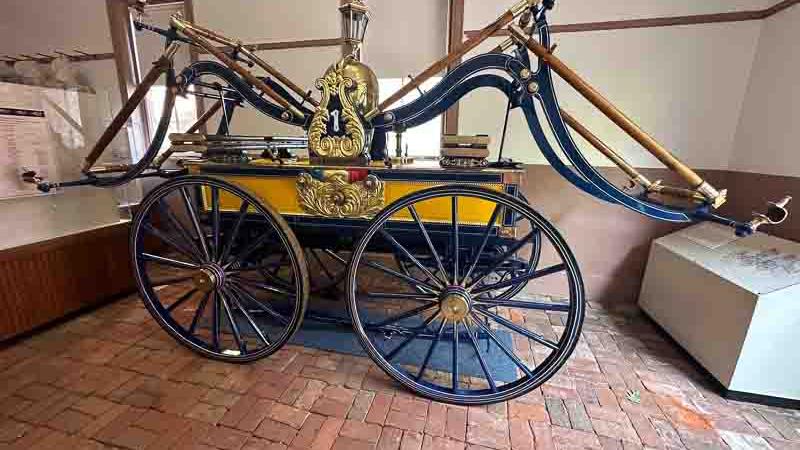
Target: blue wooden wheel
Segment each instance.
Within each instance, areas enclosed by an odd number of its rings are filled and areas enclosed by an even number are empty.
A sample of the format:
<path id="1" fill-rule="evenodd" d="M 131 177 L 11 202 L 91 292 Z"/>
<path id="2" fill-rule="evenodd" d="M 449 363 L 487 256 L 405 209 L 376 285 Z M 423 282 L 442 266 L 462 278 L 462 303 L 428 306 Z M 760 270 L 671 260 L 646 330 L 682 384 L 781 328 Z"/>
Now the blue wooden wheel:
<path id="1" fill-rule="evenodd" d="M 356 334 L 367 353 L 387 374 L 416 393 L 434 400 L 465 405 L 494 403 L 518 397 L 540 386 L 563 366 L 577 344 L 584 315 L 584 288 L 576 260 L 555 227 L 525 203 L 509 195 L 477 187 L 443 186 L 421 191 L 398 200 L 373 219 L 355 248 L 349 265 L 346 291 L 348 306 Z M 541 252 L 536 269 L 514 272 L 508 279 L 485 282 L 486 278 L 524 248 L 533 246 Z M 477 199 L 493 204 L 493 214 L 485 225 L 465 224 L 459 220 L 459 202 Z M 451 221 L 444 223 L 425 223 L 417 212 L 424 203 L 435 201 L 441 206 L 444 198 L 449 206 Z M 544 294 L 533 297 L 513 298 L 485 295 L 491 292 L 503 292 L 526 283 Z M 511 236 L 497 232 L 497 219 L 508 213 L 516 214 L 516 234 Z M 470 250 L 449 258 L 443 257 L 447 248 L 465 248 Z M 400 260 L 412 264 L 415 270 L 403 271 Z M 386 257 L 387 253 L 400 254 L 402 258 Z M 484 252 L 492 255 L 490 261 L 485 261 Z M 499 245 L 503 252 L 489 250 Z"/>

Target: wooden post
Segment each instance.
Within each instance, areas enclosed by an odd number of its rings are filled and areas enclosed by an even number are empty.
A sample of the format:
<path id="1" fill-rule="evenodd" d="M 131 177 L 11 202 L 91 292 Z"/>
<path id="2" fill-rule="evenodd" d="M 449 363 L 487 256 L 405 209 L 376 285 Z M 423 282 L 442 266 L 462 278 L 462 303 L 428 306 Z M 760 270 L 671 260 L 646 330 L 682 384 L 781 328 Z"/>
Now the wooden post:
<path id="1" fill-rule="evenodd" d="M 448 47 L 447 48 L 448 53 L 454 50 L 463 43 L 464 37 L 464 28 L 465 0 L 450 0 L 449 5 Z M 444 134 L 453 135 L 458 134 L 459 128 L 459 103 L 457 102 L 447 110 L 444 116 L 443 128 Z M 447 69 L 451 70 L 461 62 L 461 58 L 457 58 Z"/>

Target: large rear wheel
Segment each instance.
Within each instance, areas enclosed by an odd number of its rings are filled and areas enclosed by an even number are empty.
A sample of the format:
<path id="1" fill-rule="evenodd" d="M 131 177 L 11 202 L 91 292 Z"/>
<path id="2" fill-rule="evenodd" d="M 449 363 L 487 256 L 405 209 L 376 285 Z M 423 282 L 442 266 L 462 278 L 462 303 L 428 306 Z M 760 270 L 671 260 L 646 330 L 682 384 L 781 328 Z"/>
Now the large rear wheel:
<path id="1" fill-rule="evenodd" d="M 465 405 L 494 403 L 521 396 L 541 385 L 562 367 L 577 344 L 584 315 L 584 291 L 581 276 L 575 258 L 554 226 L 522 201 L 509 195 L 477 187 L 443 186 L 422 191 L 403 198 L 389 206 L 373 220 L 354 250 L 348 269 L 346 296 L 355 331 L 368 354 L 386 373 L 418 394 L 439 401 Z M 508 267 L 509 260 L 536 251 L 536 269 L 515 270 L 501 279 L 488 280 L 501 268 Z M 426 220 L 425 213 L 449 211 L 449 220 Z M 519 292 L 525 284 L 527 293 L 510 299 L 507 292 Z M 403 269 L 406 264 L 413 265 L 413 270 Z"/>

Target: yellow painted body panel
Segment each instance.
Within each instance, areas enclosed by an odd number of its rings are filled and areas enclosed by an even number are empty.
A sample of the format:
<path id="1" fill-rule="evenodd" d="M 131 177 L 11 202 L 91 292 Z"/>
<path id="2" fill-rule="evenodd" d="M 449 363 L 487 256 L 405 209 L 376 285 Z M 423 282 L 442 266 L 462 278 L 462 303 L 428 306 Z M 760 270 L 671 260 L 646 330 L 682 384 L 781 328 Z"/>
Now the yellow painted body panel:
<path id="1" fill-rule="evenodd" d="M 215 174 L 214 176 L 241 187 L 247 190 L 272 207 L 282 215 L 309 216 L 301 207 L 297 191 L 297 178 L 293 176 L 252 176 Z M 458 207 L 459 223 L 485 226 L 493 213 L 494 203 L 483 200 L 470 198 L 461 198 Z M 457 184 L 453 182 L 437 182 L 389 180 L 385 182 L 385 206 L 407 195 L 435 186 Z M 420 203 L 415 208 L 424 222 L 433 223 L 448 222 L 452 220 L 450 198 L 439 198 Z M 238 211 L 241 205 L 237 199 L 223 192 L 220 198 L 222 211 Z M 504 190 L 503 184 L 497 183 L 477 184 L 488 189 L 500 192 Z M 406 210 L 397 213 L 392 220 L 412 220 L 410 213 Z M 207 205 L 210 197 L 209 192 L 204 192 L 204 200 Z"/>

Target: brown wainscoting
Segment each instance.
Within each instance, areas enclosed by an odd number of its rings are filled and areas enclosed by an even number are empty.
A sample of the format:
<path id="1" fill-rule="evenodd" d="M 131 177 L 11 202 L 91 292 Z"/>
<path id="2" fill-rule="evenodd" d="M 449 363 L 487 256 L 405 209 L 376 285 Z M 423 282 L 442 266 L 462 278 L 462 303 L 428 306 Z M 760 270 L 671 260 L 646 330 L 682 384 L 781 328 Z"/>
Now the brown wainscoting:
<path id="1" fill-rule="evenodd" d="M 755 212 L 762 213 L 766 211 L 767 202 L 778 200 L 788 195 L 796 199 L 788 207 L 790 214 L 786 222 L 777 226 L 765 226 L 761 230 L 767 234 L 795 241 L 800 241 L 800 219 L 797 202 L 800 202 L 800 177 L 792 177 L 743 172 L 730 171 L 726 173 L 725 187 L 729 189 L 729 202 L 721 209 L 722 213 L 741 219 L 749 218 Z"/>
<path id="2" fill-rule="evenodd" d="M 30 331 L 85 308 L 97 305 L 135 290 L 128 249 L 129 224 L 122 223 L 86 232 L 6 250 L 0 252 L 0 342 Z"/>
<path id="3" fill-rule="evenodd" d="M 547 165 L 528 165 L 524 192 L 532 206 L 551 220 L 559 229 L 577 257 L 587 289 L 587 295 L 590 300 L 607 303 L 636 301 L 652 240 L 670 233 L 685 226 L 656 221 L 621 207 L 597 200 L 574 187 Z M 800 199 L 800 178 L 715 170 L 697 171 L 714 186 L 729 189 L 729 200 L 719 213 L 741 220 L 749 220 L 753 212 L 764 212 L 766 203 L 794 193 Z M 787 222 L 779 226 L 762 228 L 765 233 L 800 242 L 800 218 L 791 215 Z M 639 169 L 651 180 L 663 180 L 668 184 L 679 186 L 681 182 L 667 169 Z M 600 172 L 619 186 L 625 185 L 625 177 L 616 168 L 599 168 Z"/>

